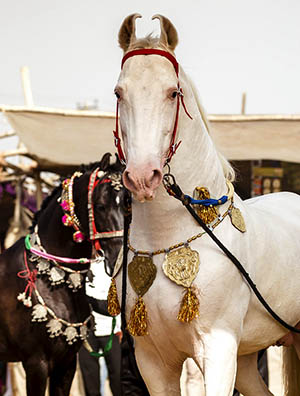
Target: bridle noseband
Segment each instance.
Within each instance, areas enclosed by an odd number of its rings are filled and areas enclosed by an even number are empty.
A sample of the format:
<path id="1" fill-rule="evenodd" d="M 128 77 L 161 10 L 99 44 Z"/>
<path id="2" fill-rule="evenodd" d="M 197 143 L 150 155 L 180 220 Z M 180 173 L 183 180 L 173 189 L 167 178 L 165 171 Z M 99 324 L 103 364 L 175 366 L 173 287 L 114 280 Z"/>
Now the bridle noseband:
<path id="1" fill-rule="evenodd" d="M 126 53 L 122 60 L 121 67 L 122 68 L 127 59 L 137 55 L 157 55 L 162 56 L 169 60 L 173 64 L 178 81 L 177 86 L 177 100 L 176 113 L 174 125 L 169 147 L 166 158 L 166 163 L 169 163 L 182 141 L 175 143 L 178 124 L 180 101 L 182 104 L 185 112 L 190 119 L 193 119 L 188 112 L 184 103 L 184 97 L 182 89 L 179 82 L 179 65 L 175 57 L 170 53 L 166 51 L 158 49 L 137 49 Z M 119 120 L 118 122 L 119 114 L 119 101 L 117 101 L 116 110 L 116 124 L 115 131 L 113 131 L 115 143 L 120 161 L 124 164 L 126 163 L 125 155 L 122 149 L 121 143 L 121 139 L 119 135 Z"/>

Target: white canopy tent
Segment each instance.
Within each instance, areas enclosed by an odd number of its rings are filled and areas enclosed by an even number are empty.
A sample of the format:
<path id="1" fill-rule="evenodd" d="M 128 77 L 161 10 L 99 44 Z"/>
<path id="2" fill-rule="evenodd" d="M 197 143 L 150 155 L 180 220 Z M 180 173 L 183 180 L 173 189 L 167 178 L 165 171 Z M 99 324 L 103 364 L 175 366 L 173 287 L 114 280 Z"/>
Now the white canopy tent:
<path id="1" fill-rule="evenodd" d="M 99 160 L 105 152 L 115 153 L 112 131 L 115 127 L 115 114 L 96 111 L 66 110 L 38 107 L 0 106 L 0 110 L 6 117 L 9 123 L 27 149 L 21 153 L 35 159 L 42 168 L 46 168 L 52 165 L 60 166 L 75 165 Z M 212 115 L 208 116 L 210 122 L 215 143 L 228 160 L 245 160 L 268 159 L 296 162 L 300 163 L 300 115 Z"/>

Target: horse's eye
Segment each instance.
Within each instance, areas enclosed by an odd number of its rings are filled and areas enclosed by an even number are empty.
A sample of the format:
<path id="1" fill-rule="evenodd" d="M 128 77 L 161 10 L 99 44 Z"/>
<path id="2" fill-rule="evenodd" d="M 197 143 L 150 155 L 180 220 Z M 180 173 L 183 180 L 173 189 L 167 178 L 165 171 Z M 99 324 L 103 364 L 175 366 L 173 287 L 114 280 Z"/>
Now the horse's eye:
<path id="1" fill-rule="evenodd" d="M 95 209 L 100 211 L 105 209 L 105 205 L 98 203 L 94 205 L 94 207 Z"/>
<path id="2" fill-rule="evenodd" d="M 177 96 L 178 92 L 177 90 L 176 90 L 177 91 L 173 91 L 171 95 L 174 100 Z"/>
<path id="3" fill-rule="evenodd" d="M 118 91 L 114 91 L 115 95 L 118 100 L 122 97 L 121 96 Z"/>

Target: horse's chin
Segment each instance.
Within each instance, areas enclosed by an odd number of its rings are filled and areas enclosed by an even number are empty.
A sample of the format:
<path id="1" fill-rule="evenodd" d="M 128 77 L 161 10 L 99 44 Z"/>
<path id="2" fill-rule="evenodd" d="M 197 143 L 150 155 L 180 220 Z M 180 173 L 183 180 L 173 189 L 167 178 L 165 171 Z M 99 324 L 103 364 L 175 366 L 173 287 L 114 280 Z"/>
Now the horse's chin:
<path id="1" fill-rule="evenodd" d="M 137 201 L 141 203 L 149 202 L 153 200 L 154 199 L 156 195 L 156 191 L 147 191 L 141 190 L 143 191 L 138 191 L 132 192 L 133 196 L 133 198 Z"/>

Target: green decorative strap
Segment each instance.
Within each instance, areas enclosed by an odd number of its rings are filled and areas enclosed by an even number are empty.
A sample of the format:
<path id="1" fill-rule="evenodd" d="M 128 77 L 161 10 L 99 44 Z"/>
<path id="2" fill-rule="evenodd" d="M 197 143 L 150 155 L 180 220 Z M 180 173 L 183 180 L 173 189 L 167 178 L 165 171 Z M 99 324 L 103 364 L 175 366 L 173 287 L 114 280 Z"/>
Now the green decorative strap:
<path id="1" fill-rule="evenodd" d="M 111 333 L 109 337 L 109 339 L 105 346 L 103 350 L 103 353 L 99 353 L 94 351 L 90 352 L 90 354 L 91 356 L 99 358 L 104 356 L 111 350 L 112 346 L 114 331 L 116 324 L 116 319 L 114 316 L 112 319 L 112 328 Z"/>
<path id="2" fill-rule="evenodd" d="M 30 250 L 31 248 L 30 240 L 30 236 L 28 233 L 25 238 L 25 246 L 27 250 Z"/>

